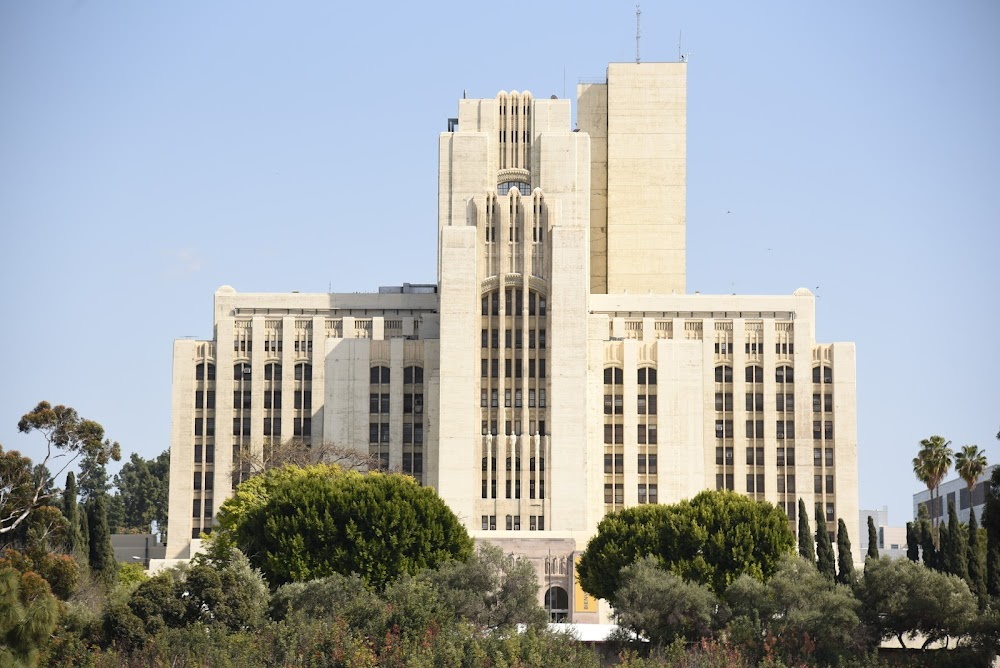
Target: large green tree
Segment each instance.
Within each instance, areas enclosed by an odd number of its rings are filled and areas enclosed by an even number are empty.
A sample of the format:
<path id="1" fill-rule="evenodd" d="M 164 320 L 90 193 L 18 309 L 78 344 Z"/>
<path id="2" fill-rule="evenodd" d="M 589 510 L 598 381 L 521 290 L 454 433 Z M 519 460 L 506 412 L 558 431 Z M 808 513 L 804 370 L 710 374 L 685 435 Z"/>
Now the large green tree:
<path id="1" fill-rule="evenodd" d="M 581 583 L 586 591 L 600 598 L 610 599 L 621 584 L 620 573 L 622 568 L 647 555 L 654 555 L 663 568 L 687 580 L 707 585 L 713 591 L 721 593 L 732 580 L 745 573 L 763 581 L 775 572 L 782 556 L 793 551 L 795 543 L 784 512 L 770 503 L 753 500 L 730 491 L 707 491 L 673 505 L 640 506 L 609 514 L 598 524 L 598 533 L 590 540 L 577 568 Z"/>
<path id="2" fill-rule="evenodd" d="M 49 640 L 58 620 L 58 602 L 51 593 L 47 582 L 35 572 L 21 572 L 9 566 L 0 568 L 0 645 L 0 666 L 36 666 L 38 652 Z"/>
<path id="3" fill-rule="evenodd" d="M 317 465 L 304 468 L 292 466 L 270 470 L 240 485 L 235 494 L 222 505 L 218 514 L 219 526 L 213 536 L 213 553 L 232 544 L 242 549 L 273 585 L 313 579 L 335 573 L 358 573 L 368 585 L 379 591 L 398 576 L 441 564 L 448 559 L 468 559 L 474 545 L 460 522 L 431 488 L 418 485 L 412 478 L 402 475 L 346 471 L 335 465 Z"/>
<path id="4" fill-rule="evenodd" d="M 146 460 L 134 452 L 115 477 L 115 483 L 123 504 L 123 515 L 122 528 L 126 531 L 150 532 L 150 524 L 154 521 L 161 530 L 166 529 L 169 485 L 169 451 L 165 451 L 153 459 Z"/>
<path id="5" fill-rule="evenodd" d="M 930 493 L 931 506 L 935 511 L 932 518 L 932 524 L 936 528 L 938 524 L 937 519 L 938 515 L 936 511 L 937 505 L 936 500 L 939 496 L 939 487 L 951 466 L 953 453 L 950 447 L 951 442 L 938 435 L 935 435 L 920 441 L 920 450 L 912 462 L 915 476 L 926 485 Z"/>
<path id="6" fill-rule="evenodd" d="M 40 477 L 33 476 L 28 493 L 17 497 L 17 503 L 5 503 L 0 496 L 0 505 L 4 508 L 0 520 L 0 534 L 12 531 L 27 518 L 33 508 L 46 502 L 54 492 L 50 484 L 51 477 L 59 478 L 79 457 L 103 464 L 120 458 L 120 446 L 106 438 L 103 427 L 97 422 L 81 418 L 73 408 L 60 405 L 54 406 L 42 400 L 31 412 L 24 414 L 18 424 L 18 430 L 23 433 L 39 432 L 46 441 L 45 456 L 38 465 L 47 472 L 58 463 L 59 467 L 53 474 Z"/>
<path id="7" fill-rule="evenodd" d="M 894 560 L 884 557 L 870 563 L 856 592 L 862 604 L 862 613 L 867 626 L 881 640 L 896 637 L 904 648 L 908 638 L 911 642 L 917 635 L 925 638 L 924 646 L 949 637 L 956 638 L 966 633 L 977 614 L 976 601 L 965 582 L 956 576 L 941 573 L 909 560 Z"/>
<path id="8" fill-rule="evenodd" d="M 825 516 L 821 504 L 817 503 L 815 510 L 816 532 L 817 559 L 816 564 L 818 569 L 821 574 L 828 578 L 831 582 L 835 580 L 836 574 L 835 558 L 831 540 L 826 525 Z"/>

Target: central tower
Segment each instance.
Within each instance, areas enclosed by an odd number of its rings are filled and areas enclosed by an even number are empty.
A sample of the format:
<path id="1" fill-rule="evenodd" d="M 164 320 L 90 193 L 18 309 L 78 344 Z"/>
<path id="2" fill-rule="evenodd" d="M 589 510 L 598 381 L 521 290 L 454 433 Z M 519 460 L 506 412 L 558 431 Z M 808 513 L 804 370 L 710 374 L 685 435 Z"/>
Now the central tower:
<path id="1" fill-rule="evenodd" d="M 439 208 L 439 279 L 441 330 L 441 403 L 437 428 L 438 450 L 429 481 L 472 531 L 509 530 L 579 532 L 597 523 L 586 511 L 586 405 L 586 337 L 590 172 L 589 137 L 571 130 L 571 107 L 568 100 L 536 100 L 529 92 L 500 92 L 494 99 L 460 100 L 458 120 L 440 137 Z"/>

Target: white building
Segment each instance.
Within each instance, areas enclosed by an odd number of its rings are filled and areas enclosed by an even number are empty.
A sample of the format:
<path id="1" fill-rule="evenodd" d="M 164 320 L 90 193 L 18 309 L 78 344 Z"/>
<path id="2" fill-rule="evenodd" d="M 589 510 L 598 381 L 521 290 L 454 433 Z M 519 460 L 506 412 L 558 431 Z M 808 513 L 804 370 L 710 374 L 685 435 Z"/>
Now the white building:
<path id="1" fill-rule="evenodd" d="M 926 505 L 931 519 L 937 518 L 944 523 L 948 521 L 948 505 L 954 503 L 961 523 L 968 523 L 970 515 L 970 509 L 975 512 L 977 520 L 982 527 L 982 513 L 985 502 L 985 492 L 991 476 L 997 465 L 995 464 L 987 467 L 979 477 L 971 497 L 966 482 L 960 478 L 952 479 L 941 483 L 938 493 L 932 504 L 930 498 L 930 492 L 926 489 L 913 495 L 913 517 L 917 518 L 920 505 Z"/>
<path id="2" fill-rule="evenodd" d="M 816 343 L 815 297 L 805 288 L 783 296 L 685 295 L 686 63 L 679 63 L 609 64 L 606 83 L 578 86 L 577 130 L 573 129 L 570 100 L 533 98 L 529 92 L 501 92 L 493 99 L 464 99 L 439 140 L 438 284 L 384 289 L 372 294 L 242 294 L 227 286 L 216 291 L 213 340 L 174 342 L 169 558 L 186 558 L 193 538 L 212 527 L 214 512 L 231 491 L 233 450 L 260 447 L 268 439 L 326 441 L 363 449 L 434 487 L 475 536 L 534 559 L 552 616 L 597 622 L 597 605 L 574 583 L 574 560 L 605 513 L 637 504 L 677 502 L 707 488 L 728 488 L 785 507 L 794 531 L 797 499 L 822 506 L 830 523 L 843 517 L 852 536 L 858 535 L 854 345 Z"/>
<path id="3" fill-rule="evenodd" d="M 872 518 L 877 534 L 877 548 L 880 556 L 887 556 L 893 559 L 905 558 L 907 550 L 906 535 L 906 527 L 889 527 L 888 512 L 888 507 L 884 505 L 881 509 L 869 510 L 859 510 L 859 546 L 862 559 L 867 554 L 869 543 L 867 526 L 868 518 Z"/>

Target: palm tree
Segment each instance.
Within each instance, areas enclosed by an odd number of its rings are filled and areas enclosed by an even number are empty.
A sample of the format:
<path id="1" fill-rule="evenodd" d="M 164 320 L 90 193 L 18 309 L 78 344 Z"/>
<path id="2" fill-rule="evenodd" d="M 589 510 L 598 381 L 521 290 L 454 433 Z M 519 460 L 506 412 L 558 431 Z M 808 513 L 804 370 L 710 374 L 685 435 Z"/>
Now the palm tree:
<path id="1" fill-rule="evenodd" d="M 970 507 L 972 504 L 972 495 L 976 486 L 978 478 L 986 468 L 988 464 L 984 451 L 980 449 L 975 445 L 966 445 L 955 455 L 955 468 L 957 473 L 966 483 L 968 487 L 970 497 Z"/>
<path id="2" fill-rule="evenodd" d="M 937 507 L 934 502 L 939 493 L 939 487 L 951 466 L 953 453 L 950 447 L 951 442 L 938 435 L 934 435 L 920 442 L 921 449 L 913 460 L 913 469 L 917 478 L 927 486 L 931 497 L 931 510 L 936 511 Z M 931 512 L 932 518 L 935 530 L 938 524 L 936 512 Z"/>

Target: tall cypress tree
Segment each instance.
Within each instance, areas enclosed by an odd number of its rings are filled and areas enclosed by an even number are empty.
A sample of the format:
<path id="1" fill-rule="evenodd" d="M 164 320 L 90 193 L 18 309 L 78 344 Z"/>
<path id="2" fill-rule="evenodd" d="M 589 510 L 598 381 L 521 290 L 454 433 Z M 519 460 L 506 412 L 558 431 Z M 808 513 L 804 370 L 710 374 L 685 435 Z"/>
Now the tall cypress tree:
<path id="1" fill-rule="evenodd" d="M 79 511 L 79 523 L 81 540 L 79 554 L 84 565 L 89 565 L 89 539 L 90 533 L 88 515 L 85 504 Z"/>
<path id="2" fill-rule="evenodd" d="M 87 502 L 88 522 L 90 531 L 89 544 L 89 561 L 92 571 L 106 583 L 111 584 L 116 580 L 118 566 L 115 559 L 107 522 L 106 495 L 100 494 L 91 499 Z"/>
<path id="3" fill-rule="evenodd" d="M 967 557 L 970 587 L 982 606 L 986 603 L 986 585 L 985 554 L 975 513 L 970 511 L 970 517 L 968 525 L 969 537 L 967 549 Z"/>
<path id="4" fill-rule="evenodd" d="M 921 504 L 918 508 L 918 515 L 917 534 L 921 549 L 921 557 L 925 567 L 938 569 L 938 557 L 934 539 L 934 534 L 926 504 Z"/>
<path id="5" fill-rule="evenodd" d="M 906 524 L 907 558 L 914 562 L 918 562 L 920 558 L 919 542 L 917 529 L 913 522 L 907 522 Z"/>
<path id="6" fill-rule="evenodd" d="M 845 522 L 843 519 L 838 519 L 837 541 L 838 549 L 837 562 L 838 560 L 838 568 L 837 581 L 842 584 L 852 584 L 855 578 L 852 548 Z"/>
<path id="7" fill-rule="evenodd" d="M 798 510 L 799 515 L 798 522 L 798 549 L 799 555 L 813 563 L 816 561 L 816 557 L 813 540 L 808 520 L 808 516 L 805 504 L 802 498 L 799 499 Z"/>
<path id="8" fill-rule="evenodd" d="M 80 531 L 80 511 L 77 499 L 77 487 L 74 473 L 70 471 L 67 475 L 65 489 L 63 495 L 63 515 L 67 518 L 66 545 L 67 554 L 83 557 L 84 555 L 81 550 L 83 541 Z"/>
<path id="9" fill-rule="evenodd" d="M 985 505 L 983 511 L 982 522 L 987 534 L 986 573 L 986 581 L 987 591 L 990 596 L 1000 596 L 1000 465 L 994 469 L 985 491 Z"/>
<path id="10" fill-rule="evenodd" d="M 877 559 L 879 558 L 877 534 L 873 516 L 869 515 L 867 523 L 868 540 L 867 557 Z M 908 536 L 909 534 L 909 522 L 907 525 Z"/>
<path id="11" fill-rule="evenodd" d="M 949 519 L 948 526 L 948 543 L 946 548 L 942 545 L 944 551 L 945 572 L 957 575 L 970 584 L 967 557 L 967 544 L 954 502 L 950 502 L 948 510 Z"/>
<path id="12" fill-rule="evenodd" d="M 835 559 L 831 540 L 827 531 L 825 519 L 821 504 L 817 503 L 815 516 L 816 526 L 816 537 L 817 567 L 819 571 L 823 576 L 828 578 L 831 582 L 835 581 L 836 575 L 836 570 Z"/>

